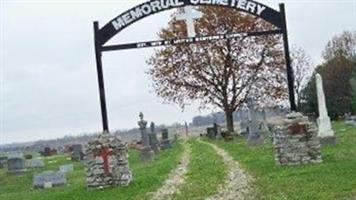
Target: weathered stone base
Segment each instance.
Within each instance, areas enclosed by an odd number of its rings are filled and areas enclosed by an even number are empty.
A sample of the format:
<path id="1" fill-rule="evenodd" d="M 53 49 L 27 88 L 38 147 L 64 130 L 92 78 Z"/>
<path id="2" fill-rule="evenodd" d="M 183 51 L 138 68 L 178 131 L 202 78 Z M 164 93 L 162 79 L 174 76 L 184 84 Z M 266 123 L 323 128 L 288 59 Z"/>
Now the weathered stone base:
<path id="1" fill-rule="evenodd" d="M 140 156 L 141 161 L 144 161 L 145 162 L 154 160 L 154 156 L 155 156 L 154 152 L 151 148 L 147 147 L 145 149 L 144 147 L 141 151 Z"/>
<path id="2" fill-rule="evenodd" d="M 322 163 L 321 151 L 321 147 L 319 139 L 317 136 L 317 130 L 316 125 L 308 121 L 308 118 L 299 113 L 292 113 L 286 116 L 283 126 L 277 126 L 274 131 L 274 137 L 273 141 L 275 153 L 275 160 L 278 165 L 296 165 L 314 163 Z"/>
<path id="3" fill-rule="evenodd" d="M 332 137 L 324 137 L 320 138 L 322 137 L 318 138 L 320 139 L 320 143 L 323 145 L 336 145 L 336 140 L 335 136 L 330 136 Z"/>

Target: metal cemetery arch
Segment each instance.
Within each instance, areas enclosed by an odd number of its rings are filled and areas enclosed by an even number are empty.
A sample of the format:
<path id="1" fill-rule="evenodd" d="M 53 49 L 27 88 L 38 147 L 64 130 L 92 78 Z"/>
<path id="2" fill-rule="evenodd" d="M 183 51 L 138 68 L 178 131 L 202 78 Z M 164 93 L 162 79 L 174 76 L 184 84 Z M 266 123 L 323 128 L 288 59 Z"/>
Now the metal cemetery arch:
<path id="1" fill-rule="evenodd" d="M 152 0 L 141 4 L 127 11 L 113 19 L 101 28 L 99 28 L 98 22 L 94 22 L 94 31 L 95 47 L 97 71 L 100 97 L 102 120 L 103 128 L 104 132 L 109 132 L 105 94 L 103 74 L 101 56 L 102 58 L 102 52 L 108 51 L 130 49 L 173 45 L 182 44 L 186 44 L 198 42 L 240 37 L 242 35 L 247 37 L 250 36 L 254 36 L 276 34 L 282 34 L 283 38 L 288 81 L 289 97 L 292 112 L 297 110 L 294 93 L 294 83 L 293 70 L 291 66 L 291 62 L 289 52 L 289 48 L 287 30 L 285 8 L 284 4 L 279 5 L 280 11 L 277 11 L 265 5 L 252 0 Z M 229 8 L 255 15 L 276 26 L 279 29 L 260 32 L 237 33 L 231 34 L 184 38 L 166 40 L 150 41 L 135 43 L 112 45 L 105 45 L 111 38 L 130 25 L 148 16 L 164 11 L 176 8 L 184 7 L 185 6 L 217 6 Z"/>

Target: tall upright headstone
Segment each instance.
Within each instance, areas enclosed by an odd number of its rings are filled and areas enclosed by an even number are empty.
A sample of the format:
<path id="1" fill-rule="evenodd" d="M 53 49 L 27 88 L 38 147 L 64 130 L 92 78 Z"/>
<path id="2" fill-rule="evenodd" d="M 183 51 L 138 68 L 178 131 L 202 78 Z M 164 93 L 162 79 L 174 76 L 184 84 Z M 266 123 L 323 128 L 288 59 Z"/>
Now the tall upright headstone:
<path id="1" fill-rule="evenodd" d="M 150 161 L 154 159 L 154 153 L 150 146 L 149 137 L 149 136 L 146 129 L 147 123 L 148 122 L 144 120 L 144 116 L 142 112 L 139 114 L 140 120 L 138 123 L 141 134 L 142 141 L 143 147 L 141 150 L 141 152 L 140 157 L 142 161 Z"/>
<path id="2" fill-rule="evenodd" d="M 331 127 L 331 123 L 330 119 L 328 115 L 323 87 L 322 78 L 320 74 L 316 74 L 316 82 L 317 94 L 318 104 L 319 116 L 317 120 L 318 128 L 318 136 L 320 139 L 322 144 L 335 144 L 336 142 L 334 134 L 334 132 Z"/>
<path id="3" fill-rule="evenodd" d="M 249 100 L 248 98 L 249 117 L 248 139 L 248 144 L 252 146 L 261 144 L 264 142 L 264 138 L 263 133 L 261 129 L 262 122 L 259 119 L 259 114 L 257 109 L 257 105 L 255 101 L 254 100 L 250 98 Z"/>
<path id="4" fill-rule="evenodd" d="M 249 116 L 249 111 L 244 109 L 241 109 L 239 113 L 240 113 L 240 134 L 245 137 L 247 138 L 248 136 L 248 128 L 249 118 L 248 114 Z"/>
<path id="5" fill-rule="evenodd" d="M 163 150 L 171 148 L 171 143 L 169 139 L 169 136 L 168 129 L 164 128 L 162 130 L 161 128 L 162 134 L 161 149 L 163 149 Z"/>
<path id="6" fill-rule="evenodd" d="M 151 122 L 150 127 L 151 131 L 149 135 L 149 141 L 151 149 L 156 153 L 160 152 L 159 151 L 159 147 L 156 131 L 154 122 Z"/>

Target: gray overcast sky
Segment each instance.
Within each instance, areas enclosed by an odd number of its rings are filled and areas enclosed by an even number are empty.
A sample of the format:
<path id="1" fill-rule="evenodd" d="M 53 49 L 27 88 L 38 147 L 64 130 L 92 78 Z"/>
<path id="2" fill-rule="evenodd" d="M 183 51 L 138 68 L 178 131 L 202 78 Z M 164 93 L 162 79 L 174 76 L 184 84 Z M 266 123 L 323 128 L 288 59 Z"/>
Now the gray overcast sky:
<path id="1" fill-rule="evenodd" d="M 93 31 L 92 22 L 96 20 L 102 25 L 126 10 L 144 1 L 138 0 L 95 1 L 91 0 L 0 0 L 0 63 L 1 86 L 0 101 L 0 144 L 54 138 L 88 132 L 101 131 L 101 122 L 93 44 Z M 142 49 L 117 52 L 105 53 L 103 59 L 108 105 L 110 130 L 136 127 L 139 111 L 144 112 L 147 120 L 159 123 L 168 123 L 188 121 L 195 115 L 200 113 L 196 106 L 190 106 L 183 112 L 175 105 L 162 104 L 162 100 L 154 95 L 148 78 L 145 72 L 149 69 L 145 61 L 152 53 L 153 49 Z M 320 54 L 327 42 L 334 35 L 340 33 L 344 30 L 356 30 L 356 0 L 270 0 L 261 2 L 276 9 L 281 1 L 286 4 L 290 42 L 304 48 L 312 57 L 314 63 L 321 63 Z M 116 42 L 130 42 L 157 39 L 157 33 L 161 27 L 165 26 L 169 19 L 170 12 L 165 12 L 144 19 L 127 28 L 112 40 Z"/>

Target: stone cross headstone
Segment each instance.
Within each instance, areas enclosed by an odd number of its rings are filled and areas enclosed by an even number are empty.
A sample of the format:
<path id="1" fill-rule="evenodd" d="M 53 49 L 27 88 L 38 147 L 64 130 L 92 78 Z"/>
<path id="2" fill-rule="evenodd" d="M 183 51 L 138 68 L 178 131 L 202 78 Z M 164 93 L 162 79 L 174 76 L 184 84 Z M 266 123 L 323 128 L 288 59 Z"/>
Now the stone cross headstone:
<path id="1" fill-rule="evenodd" d="M 53 171 L 46 171 L 39 174 L 34 174 L 33 179 L 33 187 L 37 189 L 38 188 L 48 188 L 61 186 L 66 184 L 67 182 L 65 173 L 60 171 L 55 172 Z"/>
<path id="2" fill-rule="evenodd" d="M 187 6 L 185 7 L 184 8 L 184 13 L 175 16 L 177 20 L 184 20 L 186 24 L 187 28 L 187 31 L 188 37 L 195 37 L 196 35 L 194 23 L 194 20 L 202 17 L 203 15 L 201 12 L 197 11 L 191 6 Z"/>
<path id="3" fill-rule="evenodd" d="M 21 157 L 9 157 L 7 161 L 8 173 L 20 173 L 26 171 L 25 159 Z"/>
<path id="4" fill-rule="evenodd" d="M 321 140 L 322 145 L 323 144 L 334 144 L 336 143 L 335 139 L 334 132 L 331 127 L 331 123 L 330 119 L 328 115 L 323 87 L 322 78 L 320 74 L 316 74 L 316 82 L 317 92 L 318 104 L 319 116 L 317 120 L 318 128 L 318 136 Z"/>
<path id="5" fill-rule="evenodd" d="M 65 164 L 67 165 L 62 165 L 59 167 L 59 171 L 66 173 L 74 171 L 74 165 L 72 164 Z"/>
<path id="6" fill-rule="evenodd" d="M 169 139 L 169 136 L 168 129 L 164 128 L 162 129 L 161 130 L 162 134 L 161 149 L 163 149 L 163 150 L 171 148 L 171 143 Z"/>
<path id="7" fill-rule="evenodd" d="M 140 119 L 140 121 L 138 121 L 139 128 L 141 132 L 142 144 L 143 142 L 143 147 L 141 150 L 141 152 L 140 157 L 142 161 L 150 161 L 154 159 L 154 151 L 151 149 L 149 141 L 149 136 L 146 129 L 147 123 L 148 122 L 144 120 L 144 118 L 142 111 L 139 115 Z"/>
<path id="8" fill-rule="evenodd" d="M 257 105 L 255 101 L 251 99 L 248 100 L 249 115 L 248 142 L 249 145 L 253 146 L 262 144 L 264 141 L 263 133 L 261 129 L 261 121 L 257 118 L 259 118 L 258 114 Z"/>
<path id="9" fill-rule="evenodd" d="M 152 121 L 150 125 L 151 133 L 149 135 L 149 140 L 151 149 L 156 153 L 160 152 L 159 151 L 159 146 L 156 132 L 155 127 L 154 121 L 153 123 Z"/>

